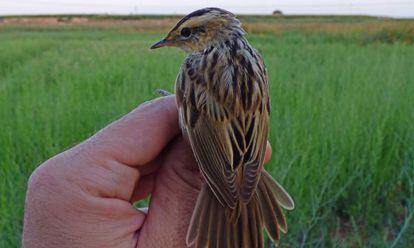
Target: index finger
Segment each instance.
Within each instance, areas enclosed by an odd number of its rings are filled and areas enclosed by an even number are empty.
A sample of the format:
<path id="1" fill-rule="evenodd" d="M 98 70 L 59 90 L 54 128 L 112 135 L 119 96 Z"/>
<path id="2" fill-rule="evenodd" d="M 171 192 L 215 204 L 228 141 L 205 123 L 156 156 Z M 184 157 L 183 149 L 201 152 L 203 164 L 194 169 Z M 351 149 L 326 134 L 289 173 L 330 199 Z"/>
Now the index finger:
<path id="1" fill-rule="evenodd" d="M 149 102 L 140 105 L 134 110 L 101 130 L 86 141 L 83 145 L 88 147 L 87 150 L 97 156 L 113 159 L 121 163 L 129 165 L 143 165 L 153 160 L 163 149 L 179 132 L 178 117 L 175 96 L 168 96 L 155 99 Z"/>

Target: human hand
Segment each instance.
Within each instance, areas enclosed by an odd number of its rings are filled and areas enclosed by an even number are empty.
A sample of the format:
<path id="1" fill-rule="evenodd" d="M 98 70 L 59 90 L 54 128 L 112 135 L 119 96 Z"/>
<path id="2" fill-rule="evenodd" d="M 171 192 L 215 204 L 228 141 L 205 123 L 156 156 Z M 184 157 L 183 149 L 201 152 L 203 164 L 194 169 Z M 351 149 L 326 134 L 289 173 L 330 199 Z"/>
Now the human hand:
<path id="1" fill-rule="evenodd" d="M 190 148 L 180 135 L 174 96 L 170 96 L 156 99 L 140 106 L 130 113 L 106 127 L 90 138 L 78 145 L 50 159 L 35 170 L 29 180 L 26 200 L 23 239 L 23 247 L 185 247 L 186 232 L 202 181 Z M 135 209 L 132 204 L 137 201 L 146 198 L 151 193 L 151 198 L 148 211 Z M 270 158 L 271 151 L 268 145 L 266 160 Z"/>

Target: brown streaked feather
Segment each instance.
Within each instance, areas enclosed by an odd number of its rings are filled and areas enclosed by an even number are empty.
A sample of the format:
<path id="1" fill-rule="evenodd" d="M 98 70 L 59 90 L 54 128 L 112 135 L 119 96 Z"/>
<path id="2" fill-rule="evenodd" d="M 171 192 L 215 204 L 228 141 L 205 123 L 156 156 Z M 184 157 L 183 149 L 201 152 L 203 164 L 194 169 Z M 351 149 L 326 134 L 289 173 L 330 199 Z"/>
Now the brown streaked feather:
<path id="1" fill-rule="evenodd" d="M 286 222 L 272 189 L 267 188 L 275 186 L 268 180 L 274 180 L 263 171 L 261 174 L 257 189 L 248 204 L 239 201 L 236 209 L 224 208 L 214 196 L 212 189 L 206 184 L 203 186 L 198 198 L 195 211 L 192 218 L 187 235 L 187 245 L 196 245 L 196 247 L 229 247 L 237 248 L 241 247 L 246 248 L 251 247 L 264 248 L 264 239 L 262 233 L 264 227 L 265 227 L 271 239 L 275 241 L 279 240 L 280 231 L 286 232 Z M 229 217 L 228 211 L 240 212 L 235 222 Z"/>
<path id="2" fill-rule="evenodd" d="M 190 222 L 186 237 L 186 241 L 187 245 L 192 246 L 198 241 L 196 240 L 205 239 L 199 236 L 208 235 L 208 226 L 205 224 L 208 223 L 209 215 L 209 207 L 211 202 L 215 200 L 211 194 L 209 189 L 207 185 L 203 185 L 197 200 Z M 200 235 L 199 233 L 204 233 Z M 207 231 L 206 229 L 207 226 Z"/>
<path id="3" fill-rule="evenodd" d="M 272 240 L 274 240 L 274 241 L 279 239 L 279 235 L 278 220 L 276 215 L 274 212 L 274 207 L 276 207 L 272 205 L 271 195 L 270 197 L 267 193 L 267 190 L 264 184 L 263 183 L 259 184 L 257 194 L 258 192 L 258 199 L 260 200 L 261 204 L 261 213 L 262 211 L 264 225 L 268 233 Z"/>
<path id="4" fill-rule="evenodd" d="M 253 197 L 254 197 L 253 202 L 255 203 L 254 210 L 255 217 L 256 223 L 256 231 L 257 229 L 260 233 L 257 234 L 258 242 L 258 246 L 256 247 L 264 247 L 264 236 L 262 235 L 263 225 L 264 227 L 263 220 L 263 216 L 261 210 L 261 203 L 256 193 Z"/>
<path id="5" fill-rule="evenodd" d="M 262 170 L 263 161 L 266 149 L 267 142 L 268 124 L 268 118 L 267 113 L 262 115 L 262 117 L 259 113 L 255 113 L 260 117 L 258 118 L 252 118 L 252 122 L 246 131 L 245 136 L 248 141 L 248 149 L 246 153 L 248 156 L 244 156 L 244 169 L 243 182 L 241 190 L 241 197 L 244 202 L 248 202 L 253 195 L 259 181 L 260 174 Z"/>
<path id="6" fill-rule="evenodd" d="M 219 226 L 216 218 L 219 216 L 217 216 L 221 211 L 217 208 L 219 208 L 219 205 L 214 202 L 216 201 L 211 201 L 209 208 L 210 213 L 213 213 L 207 218 L 209 219 L 208 224 L 208 231 L 207 240 L 208 244 L 207 247 L 215 247 L 218 236 L 217 227 Z M 202 247 L 204 246 L 199 246 Z"/>
<path id="7" fill-rule="evenodd" d="M 233 223 L 228 221 L 226 221 L 226 235 L 227 233 L 226 242 L 226 247 L 232 247 L 232 244 L 235 247 L 240 247 L 240 246 L 237 241 L 236 234 L 236 228 L 233 227 Z"/>
<path id="8" fill-rule="evenodd" d="M 198 238 L 198 242 L 205 242 L 208 234 L 208 230 L 203 230 L 203 228 L 208 227 L 208 222 L 210 214 L 209 213 L 209 204 L 215 199 L 208 195 L 208 190 L 202 190 L 198 199 L 196 206 L 196 208 L 198 211 L 197 215 L 195 214 L 192 215 L 192 219 L 189 226 L 194 228 L 192 229 L 190 228 L 187 234 L 187 244 L 193 244 Z"/>
<path id="9" fill-rule="evenodd" d="M 266 177 L 268 179 L 266 180 L 265 181 L 266 186 L 270 191 L 272 195 L 274 195 L 277 202 L 280 205 L 284 208 L 288 210 L 290 210 L 294 209 L 294 202 L 293 200 L 283 187 L 276 181 L 272 178 L 272 177 L 267 171 L 263 170 L 262 176 Z"/>
<path id="10" fill-rule="evenodd" d="M 224 210 L 221 205 L 220 207 L 219 205 L 220 211 L 218 208 L 217 213 L 217 215 L 215 216 L 217 223 L 217 229 L 215 230 L 217 233 L 217 239 L 216 246 L 214 247 L 221 248 L 227 248 L 227 239 L 228 237 L 226 235 L 226 226 L 227 224 L 225 220 Z"/>
<path id="11" fill-rule="evenodd" d="M 250 235 L 250 229 L 249 216 L 249 212 L 247 208 L 245 207 L 241 207 L 241 214 L 239 220 L 240 224 L 239 225 L 239 234 L 238 234 L 241 238 L 243 246 L 242 244 L 242 247 L 244 248 L 255 247 L 253 243 L 252 245 L 253 239 L 253 235 Z M 244 235 L 246 234 L 242 232 L 247 230 L 249 231 L 249 235 Z"/>
<path id="12" fill-rule="evenodd" d="M 216 196 L 223 205 L 234 209 L 238 199 L 238 194 L 235 179 L 236 174 L 232 171 L 231 164 L 231 152 L 227 143 L 226 145 L 226 133 L 223 127 L 221 129 L 216 126 L 213 126 L 209 120 L 205 116 L 201 115 L 195 127 L 187 130 L 190 142 L 192 146 L 197 161 L 201 164 L 205 164 L 205 166 L 200 166 L 203 175 Z"/>
<path id="13" fill-rule="evenodd" d="M 187 58 L 182 67 L 176 87 L 178 102 L 185 106 L 179 107 L 180 115 L 185 118 L 181 121 L 187 134 L 203 175 L 216 196 L 224 206 L 234 208 L 239 198 L 244 202 L 248 202 L 252 196 L 257 185 L 262 167 L 268 132 L 268 112 L 259 110 L 259 106 L 264 106 L 268 103 L 267 86 L 267 81 L 262 81 L 263 77 L 258 76 L 259 71 L 257 64 L 263 64 L 262 60 L 253 63 L 259 56 L 253 56 L 243 48 L 244 44 L 232 40 L 227 49 L 212 48 L 208 53 L 194 53 Z M 226 59 L 230 53 L 237 55 L 231 64 Z M 249 97 L 237 94 L 243 87 Z M 204 84 L 197 84 L 191 78 L 207 82 Z M 258 90 L 253 88 L 266 88 L 266 90 Z M 235 173 L 239 169 L 243 173 Z M 205 66 L 206 60 L 210 62 Z M 223 73 L 215 73 L 216 70 Z"/>
<path id="14" fill-rule="evenodd" d="M 255 208 L 257 207 L 255 203 L 257 203 L 255 201 L 251 201 L 248 205 L 248 206 L 250 209 L 251 210 L 246 212 L 248 212 L 248 221 L 249 229 L 246 230 L 248 230 L 251 237 L 251 247 L 258 247 L 259 241 L 259 235 L 261 235 L 257 232 L 260 231 L 260 227 L 258 230 L 257 226 L 257 222 L 260 221 L 256 218 L 255 213 Z"/>

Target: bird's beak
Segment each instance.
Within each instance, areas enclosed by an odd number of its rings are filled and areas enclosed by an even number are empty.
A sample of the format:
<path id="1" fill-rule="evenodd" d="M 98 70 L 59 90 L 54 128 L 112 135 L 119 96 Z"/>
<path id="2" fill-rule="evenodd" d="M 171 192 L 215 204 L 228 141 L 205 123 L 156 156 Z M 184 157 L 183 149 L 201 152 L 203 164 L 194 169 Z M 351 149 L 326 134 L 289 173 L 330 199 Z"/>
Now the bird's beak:
<path id="1" fill-rule="evenodd" d="M 171 44 L 173 43 L 166 38 L 163 39 L 157 42 L 150 47 L 150 49 L 155 49 L 160 48 L 166 46 L 168 46 L 173 45 Z"/>

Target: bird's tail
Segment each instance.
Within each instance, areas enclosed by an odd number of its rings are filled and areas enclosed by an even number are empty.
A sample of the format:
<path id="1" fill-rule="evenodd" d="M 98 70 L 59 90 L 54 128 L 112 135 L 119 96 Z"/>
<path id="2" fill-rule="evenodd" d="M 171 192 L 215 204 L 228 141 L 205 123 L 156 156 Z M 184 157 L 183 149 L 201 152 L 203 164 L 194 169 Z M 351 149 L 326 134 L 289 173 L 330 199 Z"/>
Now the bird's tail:
<path id="1" fill-rule="evenodd" d="M 279 241 L 279 231 L 286 233 L 287 229 L 286 222 L 281 207 L 291 210 L 295 207 L 293 201 L 287 192 L 264 170 L 259 181 L 256 192 L 248 203 L 244 203 L 240 202 L 235 209 L 226 208 L 221 205 L 207 184 L 204 185 L 199 195 L 191 220 L 187 235 L 186 241 L 188 246 L 203 248 L 207 247 L 226 248 L 249 248 L 256 247 L 260 248 L 264 247 L 264 240 L 262 231 L 264 226 L 270 238 L 274 241 Z"/>

